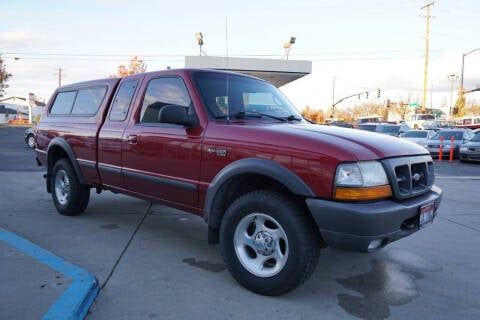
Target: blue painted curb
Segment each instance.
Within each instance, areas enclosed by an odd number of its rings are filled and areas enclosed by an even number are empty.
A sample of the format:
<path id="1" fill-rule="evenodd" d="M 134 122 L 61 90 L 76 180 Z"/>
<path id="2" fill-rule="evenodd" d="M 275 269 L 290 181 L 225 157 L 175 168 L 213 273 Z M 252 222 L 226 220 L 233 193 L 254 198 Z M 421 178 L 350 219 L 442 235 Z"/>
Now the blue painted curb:
<path id="1" fill-rule="evenodd" d="M 43 316 L 42 320 L 48 320 L 53 319 L 58 320 L 62 319 L 77 320 L 84 319 L 90 307 L 93 303 L 99 291 L 98 282 L 96 278 L 86 270 L 77 267 L 46 250 L 11 232 L 0 227 L 0 240 L 9 245 L 39 261 L 57 271 L 67 276 L 73 280 L 69 287 L 65 291 L 62 295 L 50 308 L 47 313 Z"/>

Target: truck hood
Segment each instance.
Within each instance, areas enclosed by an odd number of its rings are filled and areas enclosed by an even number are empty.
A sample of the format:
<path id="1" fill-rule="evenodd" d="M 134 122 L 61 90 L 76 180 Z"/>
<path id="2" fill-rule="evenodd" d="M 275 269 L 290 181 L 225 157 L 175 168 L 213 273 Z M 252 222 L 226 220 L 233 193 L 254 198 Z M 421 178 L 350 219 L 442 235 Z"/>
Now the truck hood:
<path id="1" fill-rule="evenodd" d="M 235 140 L 244 144 L 264 145 L 266 147 L 288 149 L 294 149 L 299 151 L 315 153 L 338 159 L 340 161 L 347 161 L 370 160 L 403 156 L 422 155 L 429 154 L 427 150 L 417 144 L 387 135 L 347 128 L 301 123 L 267 123 L 235 122 L 230 124 L 227 136 L 223 136 L 220 140 L 226 139 Z"/>

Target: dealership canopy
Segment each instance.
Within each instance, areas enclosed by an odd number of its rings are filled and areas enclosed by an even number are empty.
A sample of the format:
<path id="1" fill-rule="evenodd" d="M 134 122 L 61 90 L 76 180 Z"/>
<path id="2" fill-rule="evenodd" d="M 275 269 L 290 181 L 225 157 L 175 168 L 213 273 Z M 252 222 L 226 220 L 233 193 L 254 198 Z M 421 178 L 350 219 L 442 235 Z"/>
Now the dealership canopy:
<path id="1" fill-rule="evenodd" d="M 230 71 L 239 72 L 260 78 L 268 81 L 277 87 L 280 87 L 311 73 L 312 65 L 312 61 L 292 60 L 268 59 L 240 58 L 202 56 L 185 56 L 185 68 L 203 68 Z"/>

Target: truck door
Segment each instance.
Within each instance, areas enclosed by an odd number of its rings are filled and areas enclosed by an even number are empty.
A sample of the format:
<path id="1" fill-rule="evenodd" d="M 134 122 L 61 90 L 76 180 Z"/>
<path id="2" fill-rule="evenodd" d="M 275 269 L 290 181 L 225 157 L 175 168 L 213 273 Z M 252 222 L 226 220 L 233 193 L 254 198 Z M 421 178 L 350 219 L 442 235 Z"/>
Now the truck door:
<path id="1" fill-rule="evenodd" d="M 121 171 L 122 163 L 122 140 L 123 134 L 126 128 L 133 98 L 142 76 L 135 76 L 124 80 L 120 84 L 100 132 L 98 138 L 98 169 L 102 184 L 111 188 L 120 189 L 124 189 L 124 179 Z"/>
<path id="2" fill-rule="evenodd" d="M 189 110 L 193 110 L 193 104 L 183 79 L 177 76 L 154 77 L 156 75 L 149 75 L 142 84 L 143 98 L 138 105 L 133 117 L 124 133 L 122 144 L 122 169 L 126 189 L 130 192 L 142 196 L 146 196 L 186 210 L 191 210 L 197 208 L 198 196 L 198 185 L 200 168 L 201 146 L 201 130 L 184 128 L 184 126 L 160 122 L 159 113 L 163 106 L 173 104 L 182 106 Z"/>

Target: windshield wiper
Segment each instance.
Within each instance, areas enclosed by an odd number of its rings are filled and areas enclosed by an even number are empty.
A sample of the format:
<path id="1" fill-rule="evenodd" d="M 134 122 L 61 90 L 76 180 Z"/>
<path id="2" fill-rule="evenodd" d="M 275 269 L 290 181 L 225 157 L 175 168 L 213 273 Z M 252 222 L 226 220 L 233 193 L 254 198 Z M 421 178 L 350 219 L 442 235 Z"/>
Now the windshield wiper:
<path id="1" fill-rule="evenodd" d="M 302 119 L 301 117 L 294 115 L 288 115 L 290 116 L 283 118 L 286 119 L 288 121 L 293 121 L 293 120 L 297 121 L 301 121 Z"/>
<path id="2" fill-rule="evenodd" d="M 216 119 L 223 119 L 228 118 L 239 119 L 243 119 L 246 117 L 257 117 L 255 118 L 267 117 L 275 120 L 284 122 L 291 121 L 300 121 L 303 119 L 302 118 L 296 115 L 290 115 L 286 117 L 280 117 L 269 114 L 253 111 L 243 111 L 228 116 L 224 115 L 216 117 Z"/>
<path id="3" fill-rule="evenodd" d="M 289 121 L 287 118 L 279 117 L 263 113 L 252 111 L 243 111 L 235 114 L 229 115 L 225 115 L 214 117 L 217 119 L 223 119 L 230 118 L 239 119 L 243 119 L 246 117 L 254 117 L 258 118 L 267 117 L 276 120 L 284 122 Z"/>

